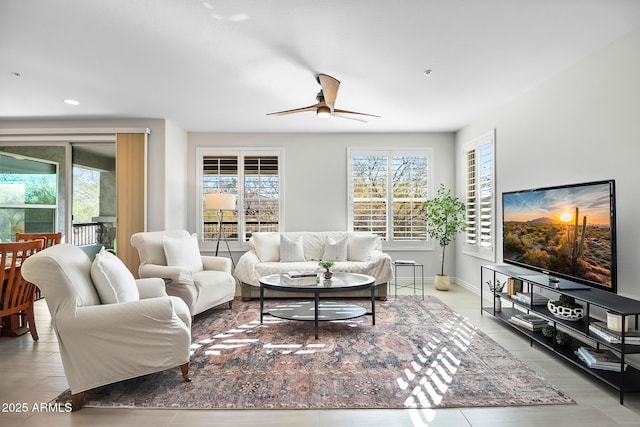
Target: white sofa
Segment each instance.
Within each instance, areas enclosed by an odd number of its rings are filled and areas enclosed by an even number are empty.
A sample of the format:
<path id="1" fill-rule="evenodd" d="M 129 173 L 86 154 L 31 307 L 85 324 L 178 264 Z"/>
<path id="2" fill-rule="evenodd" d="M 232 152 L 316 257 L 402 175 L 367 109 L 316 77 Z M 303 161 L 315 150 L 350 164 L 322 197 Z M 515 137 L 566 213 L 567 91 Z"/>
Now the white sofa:
<path id="1" fill-rule="evenodd" d="M 271 274 L 295 271 L 322 271 L 318 264 L 320 260 L 329 260 L 336 261 L 332 271 L 360 273 L 372 276 L 376 279 L 376 298 L 385 300 L 387 296 L 387 285 L 392 277 L 391 257 L 382 251 L 379 237 L 370 233 L 335 231 L 326 231 L 322 232 L 276 232 L 254 233 L 250 241 L 250 250 L 243 254 L 239 260 L 234 274 L 241 284 L 242 299 L 259 298 L 259 277 Z M 339 294 L 331 294 L 331 296 L 364 297 L 370 295 L 369 290 Z M 294 297 L 296 294 L 265 290 L 265 297 Z"/>

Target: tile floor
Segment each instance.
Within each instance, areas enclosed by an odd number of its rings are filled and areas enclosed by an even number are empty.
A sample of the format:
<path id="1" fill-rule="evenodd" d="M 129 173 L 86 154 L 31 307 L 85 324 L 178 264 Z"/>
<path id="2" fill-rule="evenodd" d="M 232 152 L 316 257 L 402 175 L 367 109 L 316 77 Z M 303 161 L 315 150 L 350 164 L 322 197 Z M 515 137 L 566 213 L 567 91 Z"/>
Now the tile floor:
<path id="1" fill-rule="evenodd" d="M 445 426 L 464 427 L 537 426 L 580 427 L 640 426 L 640 393 L 626 395 L 624 406 L 618 403 L 618 393 L 577 369 L 561 361 L 545 350 L 529 346 L 529 341 L 489 316 L 480 316 L 479 296 L 455 285 L 447 292 L 435 291 L 432 285 L 426 285 L 426 294 L 434 294 L 542 375 L 564 391 L 576 401 L 577 405 L 541 406 L 501 408 L 470 408 L 426 410 L 193 410 L 96 409 L 85 408 L 75 413 L 50 413 L 33 411 L 33 405 L 48 402 L 67 387 L 46 303 L 40 300 L 36 304 L 36 318 L 40 340 L 34 344 L 29 334 L 16 338 L 0 338 L 0 427 L 119 426 L 172 426 L 275 426 L 284 427 L 347 426 L 351 427 L 370 426 Z M 14 404 L 26 403 L 27 412 L 15 412 Z M 402 293 L 413 292 L 406 288 Z"/>

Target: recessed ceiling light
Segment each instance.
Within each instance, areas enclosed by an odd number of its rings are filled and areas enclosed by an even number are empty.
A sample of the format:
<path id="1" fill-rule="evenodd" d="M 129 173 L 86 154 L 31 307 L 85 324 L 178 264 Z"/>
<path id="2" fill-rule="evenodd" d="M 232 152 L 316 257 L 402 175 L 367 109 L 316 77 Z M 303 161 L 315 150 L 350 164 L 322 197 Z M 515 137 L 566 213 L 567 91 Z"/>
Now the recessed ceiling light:
<path id="1" fill-rule="evenodd" d="M 71 99 L 66 99 L 63 101 L 67 104 L 76 106 L 80 104 L 79 101 Z"/>
<path id="2" fill-rule="evenodd" d="M 423 72 L 425 76 L 429 76 L 432 72 L 432 70 L 430 69 L 425 69 L 427 70 L 423 70 L 425 71 Z"/>
<path id="3" fill-rule="evenodd" d="M 13 75 L 15 77 L 21 77 L 21 73 L 17 72 L 12 72 L 11 75 Z"/>

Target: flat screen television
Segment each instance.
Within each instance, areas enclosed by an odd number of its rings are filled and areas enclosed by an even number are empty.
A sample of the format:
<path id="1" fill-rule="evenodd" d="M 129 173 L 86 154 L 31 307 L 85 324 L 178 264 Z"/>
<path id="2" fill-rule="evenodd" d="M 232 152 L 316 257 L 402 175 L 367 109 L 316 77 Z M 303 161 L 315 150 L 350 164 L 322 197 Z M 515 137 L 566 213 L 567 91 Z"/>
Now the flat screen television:
<path id="1" fill-rule="evenodd" d="M 617 292 L 616 273 L 616 231 L 615 208 L 615 180 L 601 181 L 509 192 L 502 193 L 503 223 L 503 256 L 504 262 L 532 269 L 539 273 L 549 274 L 550 282 L 558 282 L 558 278 L 612 292 Z"/>

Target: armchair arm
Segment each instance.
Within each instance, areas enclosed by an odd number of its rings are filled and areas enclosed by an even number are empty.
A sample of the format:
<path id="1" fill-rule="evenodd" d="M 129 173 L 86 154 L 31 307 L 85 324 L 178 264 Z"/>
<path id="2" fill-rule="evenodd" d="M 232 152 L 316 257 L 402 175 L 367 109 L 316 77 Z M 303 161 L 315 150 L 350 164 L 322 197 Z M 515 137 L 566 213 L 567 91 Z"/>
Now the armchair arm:
<path id="1" fill-rule="evenodd" d="M 161 328 L 169 322 L 180 321 L 185 327 L 190 328 L 191 324 L 187 324 L 178 317 L 177 313 L 188 310 L 184 301 L 167 296 L 139 300 L 122 303 L 77 307 L 75 317 L 57 318 L 58 329 L 63 329 L 68 332 L 74 330 L 86 332 L 91 331 L 100 331 L 100 336 L 106 333 L 110 335 L 125 332 L 129 334 L 151 334 L 155 328 Z M 175 307 L 178 305 L 184 305 L 184 307 Z"/>
<path id="2" fill-rule="evenodd" d="M 157 297 L 168 296 L 166 292 L 165 285 L 163 280 L 159 278 L 144 278 L 140 279 L 136 279 L 136 283 L 140 295 L 140 299 L 145 299 Z"/>
<path id="3" fill-rule="evenodd" d="M 146 264 L 139 267 L 139 274 L 141 278 L 166 278 L 171 279 L 173 283 L 193 284 L 192 276 L 190 271 L 184 268 L 172 266 L 167 266 L 152 264 Z"/>
<path id="4" fill-rule="evenodd" d="M 203 270 L 214 270 L 226 272 L 231 273 L 232 264 L 230 258 L 215 256 L 201 256 L 203 264 Z"/>

